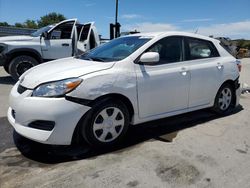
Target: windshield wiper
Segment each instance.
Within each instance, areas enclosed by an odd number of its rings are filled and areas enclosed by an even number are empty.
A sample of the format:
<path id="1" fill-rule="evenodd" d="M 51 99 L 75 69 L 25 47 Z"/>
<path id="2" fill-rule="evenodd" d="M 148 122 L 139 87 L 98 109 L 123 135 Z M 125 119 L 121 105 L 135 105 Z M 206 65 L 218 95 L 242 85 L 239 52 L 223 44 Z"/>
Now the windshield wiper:
<path id="1" fill-rule="evenodd" d="M 96 61 L 103 62 L 104 62 L 104 59 L 103 58 L 95 57 L 79 56 L 84 60 Z M 80 58 L 78 57 L 76 56 L 76 58 Z"/>
<path id="2" fill-rule="evenodd" d="M 104 59 L 97 57 L 91 57 L 90 59 L 94 60 L 92 61 L 97 61 L 104 62 Z"/>

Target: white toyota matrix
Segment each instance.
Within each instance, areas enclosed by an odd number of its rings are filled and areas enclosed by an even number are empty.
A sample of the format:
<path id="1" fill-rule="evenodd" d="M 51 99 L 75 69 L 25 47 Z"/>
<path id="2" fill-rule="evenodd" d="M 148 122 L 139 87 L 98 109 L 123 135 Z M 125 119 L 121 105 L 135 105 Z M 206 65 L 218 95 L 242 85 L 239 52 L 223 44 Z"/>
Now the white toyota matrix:
<path id="1" fill-rule="evenodd" d="M 23 74 L 13 88 L 10 94 L 10 106 L 8 110 L 8 119 L 18 133 L 28 138 L 42 143 L 58 145 L 69 145 L 75 137 L 82 138 L 92 145 L 106 146 L 119 142 L 127 132 L 128 126 L 205 108 L 211 108 L 219 114 L 225 114 L 238 105 L 240 92 L 239 83 L 239 71 L 236 63 L 236 59 L 232 56 L 221 46 L 219 41 L 205 36 L 181 32 L 163 32 L 159 33 L 142 33 L 119 38 L 94 49 L 80 56 L 56 60 L 52 62 L 41 64 L 29 70 Z"/>

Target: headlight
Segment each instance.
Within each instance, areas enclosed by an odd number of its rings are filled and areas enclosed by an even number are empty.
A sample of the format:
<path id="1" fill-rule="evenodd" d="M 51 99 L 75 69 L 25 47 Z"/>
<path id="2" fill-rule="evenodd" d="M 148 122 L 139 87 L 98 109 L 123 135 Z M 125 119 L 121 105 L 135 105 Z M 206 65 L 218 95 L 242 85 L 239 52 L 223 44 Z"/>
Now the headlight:
<path id="1" fill-rule="evenodd" d="M 42 84 L 35 88 L 32 94 L 32 96 L 41 97 L 57 97 L 65 95 L 65 94 L 70 92 L 76 88 L 82 81 L 82 79 L 78 78 L 69 78 L 71 79 L 67 79 L 59 81 L 58 81 Z"/>

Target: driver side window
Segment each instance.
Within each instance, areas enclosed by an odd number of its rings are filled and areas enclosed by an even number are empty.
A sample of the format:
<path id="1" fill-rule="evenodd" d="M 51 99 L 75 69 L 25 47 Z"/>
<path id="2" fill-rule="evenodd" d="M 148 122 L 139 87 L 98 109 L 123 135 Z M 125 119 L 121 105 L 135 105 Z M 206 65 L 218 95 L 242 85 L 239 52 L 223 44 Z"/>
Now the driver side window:
<path id="1" fill-rule="evenodd" d="M 157 42 L 149 48 L 146 52 L 155 52 L 159 53 L 160 58 L 158 63 L 150 64 L 153 65 L 166 64 L 171 63 L 178 62 L 182 61 L 183 57 L 182 46 L 182 37 L 174 36 L 172 37 L 167 37 Z"/>
<path id="2" fill-rule="evenodd" d="M 71 39 L 71 35 L 74 23 L 74 21 L 70 21 L 72 22 L 67 22 L 59 25 L 55 28 L 49 33 L 49 39 L 55 40 L 58 39 Z"/>

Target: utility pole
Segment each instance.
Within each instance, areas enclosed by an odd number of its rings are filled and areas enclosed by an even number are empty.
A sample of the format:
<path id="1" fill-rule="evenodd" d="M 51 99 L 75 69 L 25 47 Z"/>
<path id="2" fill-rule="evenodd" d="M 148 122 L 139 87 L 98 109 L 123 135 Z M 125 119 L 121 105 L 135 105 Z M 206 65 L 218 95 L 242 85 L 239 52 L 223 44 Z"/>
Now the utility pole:
<path id="1" fill-rule="evenodd" d="M 118 15 L 118 0 L 116 0 L 116 8 L 115 21 L 115 25 L 117 25 Z"/>
<path id="2" fill-rule="evenodd" d="M 116 8 L 115 23 L 115 38 L 116 38 L 120 36 L 120 26 L 121 26 L 119 22 L 118 21 L 118 0 L 116 0 Z"/>
<path id="3" fill-rule="evenodd" d="M 115 24 L 111 23 L 110 26 L 110 39 L 116 38 L 120 36 L 120 26 L 121 26 L 119 22 L 118 21 L 118 2 L 119 4 L 118 0 L 116 0 L 116 4 L 115 19 Z"/>

